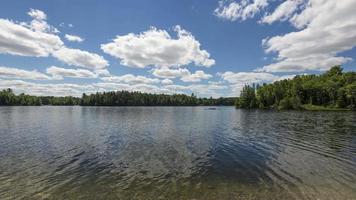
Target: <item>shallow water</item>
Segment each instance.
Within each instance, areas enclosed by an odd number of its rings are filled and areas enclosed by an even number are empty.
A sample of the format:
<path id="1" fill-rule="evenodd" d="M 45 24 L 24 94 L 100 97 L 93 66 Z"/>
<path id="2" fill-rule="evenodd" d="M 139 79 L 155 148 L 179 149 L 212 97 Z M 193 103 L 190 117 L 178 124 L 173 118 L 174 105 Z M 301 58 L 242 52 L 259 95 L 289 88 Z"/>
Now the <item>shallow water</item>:
<path id="1" fill-rule="evenodd" d="M 284 199 L 356 199 L 356 112 L 302 112 L 288 111 L 282 112 L 249 110 L 237 110 L 232 107 L 219 107 L 215 110 L 210 110 L 205 107 L 0 107 L 0 199 Z"/>

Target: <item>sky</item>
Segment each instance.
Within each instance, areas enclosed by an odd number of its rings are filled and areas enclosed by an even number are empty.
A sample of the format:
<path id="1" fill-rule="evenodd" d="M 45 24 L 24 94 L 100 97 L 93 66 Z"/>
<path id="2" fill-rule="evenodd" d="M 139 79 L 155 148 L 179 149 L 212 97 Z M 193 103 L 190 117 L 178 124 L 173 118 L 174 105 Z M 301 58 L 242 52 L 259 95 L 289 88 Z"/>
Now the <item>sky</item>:
<path id="1" fill-rule="evenodd" d="M 11 88 L 17 93 L 51 96 L 80 96 L 84 93 L 90 93 L 121 90 L 171 94 L 175 93 L 194 94 L 201 97 L 221 97 L 238 96 L 244 85 L 255 83 L 269 83 L 280 80 L 289 79 L 301 74 L 320 74 L 335 65 L 342 65 L 345 71 L 355 70 L 356 40 L 356 0 L 182 0 L 123 0 L 119 1 L 69 0 L 2 0 L 0 8 L 0 89 Z"/>

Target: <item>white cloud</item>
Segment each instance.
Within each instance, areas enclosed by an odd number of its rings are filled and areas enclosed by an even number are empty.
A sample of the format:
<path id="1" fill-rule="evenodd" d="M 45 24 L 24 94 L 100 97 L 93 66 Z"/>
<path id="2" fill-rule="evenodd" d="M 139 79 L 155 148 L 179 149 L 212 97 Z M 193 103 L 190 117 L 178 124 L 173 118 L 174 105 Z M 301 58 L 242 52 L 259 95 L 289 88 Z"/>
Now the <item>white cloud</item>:
<path id="1" fill-rule="evenodd" d="M 158 94 L 162 93 L 167 94 L 182 93 L 190 95 L 192 92 L 200 96 L 212 96 L 217 97 L 222 95 L 221 91 L 228 88 L 227 86 L 218 84 L 198 84 L 183 86 L 185 85 L 166 85 L 160 86 L 142 83 L 128 83 L 106 82 L 101 82 L 89 84 L 67 84 L 65 83 L 61 84 L 39 83 L 33 83 L 20 80 L 0 80 L 0 89 L 12 88 L 16 93 L 24 93 L 33 95 L 46 96 L 80 96 L 84 93 L 91 94 L 96 92 L 113 91 L 118 91 L 122 90 L 129 91 L 137 91 L 149 93 L 154 93 Z"/>
<path id="2" fill-rule="evenodd" d="M 278 79 L 278 76 L 268 73 L 248 72 L 238 72 L 236 73 L 229 71 L 228 72 L 220 73 L 219 74 L 222 78 L 230 83 L 238 83 L 247 84 L 265 82 L 270 82 L 275 80 Z"/>
<path id="3" fill-rule="evenodd" d="M 182 68 L 173 69 L 164 67 L 165 68 L 157 68 L 152 70 L 152 74 L 157 77 L 161 78 L 172 79 L 180 77 L 183 82 L 198 82 L 202 80 L 210 79 L 213 76 L 209 74 L 206 74 L 203 70 L 199 70 L 192 74 L 188 69 Z"/>
<path id="4" fill-rule="evenodd" d="M 266 23 L 271 24 L 276 21 L 284 21 L 290 18 L 293 14 L 298 8 L 298 6 L 302 4 L 305 0 L 287 0 L 281 4 L 277 7 L 273 13 L 269 14 L 264 16 L 261 20 L 262 23 Z"/>
<path id="5" fill-rule="evenodd" d="M 232 91 L 231 95 L 236 96 L 240 95 L 240 92 L 245 85 L 250 85 L 254 83 L 256 84 L 267 83 L 268 83 L 285 79 L 290 79 L 294 77 L 296 75 L 287 75 L 279 76 L 268 73 L 262 72 L 236 72 L 236 73 L 228 71 L 223 73 L 218 73 L 222 78 L 224 80 L 231 84 L 230 87 Z"/>
<path id="6" fill-rule="evenodd" d="M 47 20 L 47 16 L 43 11 L 34 9 L 30 9 L 30 10 L 27 14 L 33 18 L 33 20 L 29 23 L 22 22 L 21 25 L 26 26 L 36 32 L 55 33 L 59 33 L 59 30 L 58 30 L 54 27 L 48 24 L 46 20 Z"/>
<path id="7" fill-rule="evenodd" d="M 95 69 L 94 72 L 99 75 L 102 76 L 110 76 L 110 72 L 106 69 Z"/>
<path id="8" fill-rule="evenodd" d="M 160 82 L 165 85 L 169 85 L 173 84 L 173 81 L 169 79 L 165 79 Z"/>
<path id="9" fill-rule="evenodd" d="M 35 31 L 23 25 L 21 25 L 5 19 L 0 19 L 0 53 L 15 55 L 27 56 L 46 57 L 53 51 L 62 47 L 63 43 L 60 38 L 56 35 L 49 33 L 39 31 Z"/>
<path id="10" fill-rule="evenodd" d="M 286 0 L 279 4 L 275 10 L 271 13 L 266 13 L 260 22 L 270 24 L 276 21 L 284 21 L 288 20 L 295 28 L 299 30 L 265 39 L 263 43 L 266 53 L 277 53 L 276 62 L 257 69 L 257 71 L 276 72 L 289 72 L 313 70 L 318 70 L 322 71 L 327 70 L 334 65 L 341 65 L 353 59 L 339 54 L 352 49 L 356 46 L 356 9 L 356 1 L 352 0 L 339 1 L 321 0 Z M 258 12 L 264 9 L 268 4 L 268 0 L 253 1 L 247 0 L 243 0 L 238 3 L 235 1 L 220 1 L 219 6 L 214 13 L 219 17 L 234 21 L 238 19 L 244 20 L 254 16 L 254 13 Z M 244 11 L 248 8 L 251 12 Z"/>
<path id="11" fill-rule="evenodd" d="M 341 1 L 313 0 L 309 0 L 308 4 L 302 12 L 293 16 L 290 20 L 295 27 L 303 30 L 285 34 L 280 36 L 275 36 L 264 41 L 264 46 L 266 49 L 266 53 L 274 52 L 278 53 L 277 62 L 263 67 L 260 71 L 275 72 L 297 71 L 316 70 L 327 70 L 332 66 L 342 64 L 353 59 L 338 55 L 338 54 L 356 47 L 356 1 L 349 0 Z"/>
<path id="12" fill-rule="evenodd" d="M 30 9 L 30 12 L 29 10 L 28 15 L 37 20 L 46 20 L 47 18 L 47 16 L 43 11 L 34 9 Z"/>
<path id="13" fill-rule="evenodd" d="M 194 73 L 192 74 L 189 73 L 188 75 L 184 75 L 181 79 L 183 82 L 199 82 L 204 79 L 208 79 L 212 78 L 212 75 L 204 73 L 206 72 L 199 70 Z"/>
<path id="14" fill-rule="evenodd" d="M 170 93 L 170 91 L 164 88 L 158 86 L 146 84 L 139 84 L 135 85 L 132 85 L 130 90 L 133 91 L 139 91 L 149 93 L 155 93 L 157 94 L 162 93 L 166 93 L 166 94 Z"/>
<path id="15" fill-rule="evenodd" d="M 220 93 L 222 89 L 223 90 L 229 88 L 225 85 L 215 84 L 194 84 L 190 85 L 167 85 L 163 87 L 167 89 L 171 92 L 169 93 L 183 93 L 187 94 L 194 93 L 198 95 L 199 96 L 210 96 L 217 97 L 223 95 Z"/>
<path id="16" fill-rule="evenodd" d="M 137 76 L 130 74 L 125 74 L 127 75 L 117 76 L 112 76 L 100 78 L 104 81 L 107 82 L 125 83 L 134 84 L 155 84 L 160 83 L 160 80 L 155 78 L 150 78 L 143 76 L 137 75 Z"/>
<path id="17" fill-rule="evenodd" d="M 166 78 L 171 79 L 179 77 L 182 77 L 190 74 L 189 70 L 188 69 L 180 68 L 175 69 L 165 68 L 157 68 L 152 70 L 152 74 L 157 77 L 162 78 Z"/>
<path id="18" fill-rule="evenodd" d="M 166 93 L 166 94 L 170 93 L 170 90 L 154 85 L 146 84 L 130 84 L 124 83 L 106 82 L 102 82 L 93 84 L 93 85 L 98 88 L 99 91 L 118 91 L 122 90 L 129 91 L 137 91 L 149 93 Z"/>
<path id="19" fill-rule="evenodd" d="M 72 49 L 64 47 L 60 49 L 54 52 L 53 51 L 53 56 L 61 61 L 62 61 L 70 65 L 86 68 L 91 69 L 102 69 L 106 68 L 109 64 L 107 60 L 106 60 L 101 56 L 97 54 L 93 53 L 92 53 L 78 49 Z"/>
<path id="20" fill-rule="evenodd" d="M 0 77 L 10 79 L 18 79 L 39 80 L 60 80 L 64 78 L 62 77 L 83 78 L 97 78 L 98 74 L 92 72 L 87 70 L 79 69 L 70 69 L 62 68 L 54 66 L 47 68 L 46 72 L 47 74 L 34 70 L 32 71 L 9 67 L 0 66 Z"/>
<path id="21" fill-rule="evenodd" d="M 106 82 L 100 82 L 98 83 L 93 83 L 93 86 L 97 87 L 95 88 L 100 88 L 97 90 L 102 91 L 117 91 L 126 90 L 126 91 L 130 90 L 130 85 L 125 83 Z"/>
<path id="22" fill-rule="evenodd" d="M 74 42 L 82 42 L 85 40 L 79 36 L 75 35 L 65 34 L 65 38 L 69 41 Z"/>
<path id="23" fill-rule="evenodd" d="M 172 84 L 171 85 L 167 85 L 163 87 L 171 91 L 173 91 L 173 93 L 182 93 L 183 90 L 189 90 L 189 86 L 180 85 L 176 85 Z"/>
<path id="24" fill-rule="evenodd" d="M 82 69 L 70 69 L 62 68 L 54 66 L 50 66 L 52 67 L 47 68 L 46 72 L 52 76 L 56 79 L 63 79 L 64 77 L 79 78 L 97 78 L 98 76 L 98 75 L 90 71 Z"/>
<path id="25" fill-rule="evenodd" d="M 0 77 L 5 78 L 11 78 L 22 79 L 41 80 L 49 80 L 52 78 L 45 74 L 34 70 L 35 71 L 31 71 L 25 70 L 9 67 L 0 66 Z"/>
<path id="26" fill-rule="evenodd" d="M 201 49 L 199 41 L 196 40 L 192 34 L 180 28 L 180 26 L 176 26 L 174 30 L 177 34 L 177 38 L 175 39 L 170 36 L 167 31 L 157 29 L 153 27 L 149 30 L 139 34 L 130 33 L 129 35 L 118 36 L 110 43 L 101 45 L 101 49 L 106 53 L 120 59 L 122 65 L 133 67 L 142 68 L 147 66 L 164 67 L 177 67 L 193 63 L 196 65 L 201 66 L 209 67 L 215 64 L 215 60 L 211 59 L 209 53 L 205 50 Z"/>
<path id="27" fill-rule="evenodd" d="M 84 93 L 94 93 L 98 90 L 93 85 L 87 84 L 89 85 L 69 84 L 55 84 L 33 83 L 20 80 L 0 80 L 0 89 L 4 89 L 9 88 L 13 89 L 15 93 L 24 93 L 33 95 L 46 96 L 81 96 L 83 92 Z"/>
<path id="28" fill-rule="evenodd" d="M 295 58 L 291 57 L 287 57 L 284 59 L 282 59 L 278 62 L 267 65 L 261 68 L 256 69 L 256 71 L 263 72 L 261 71 L 270 72 L 300 72 L 310 70 L 314 70 L 323 71 L 327 70 L 331 67 L 333 66 L 342 64 L 352 60 L 351 58 L 343 57 L 338 57 L 332 54 L 317 54 L 313 55 L 306 55 L 302 57 L 297 57 Z"/>
<path id="29" fill-rule="evenodd" d="M 239 3 L 235 1 L 220 0 L 219 3 L 219 7 L 214 10 L 214 14 L 218 17 L 224 19 L 232 21 L 235 21 L 239 19 L 242 20 L 246 20 L 246 19 L 254 17 L 256 13 L 261 12 L 259 11 L 269 5 L 267 0 L 243 0 Z"/>
<path id="30" fill-rule="evenodd" d="M 200 96 L 208 96 L 217 97 L 222 96 L 222 93 L 220 91 L 229 88 L 225 85 L 213 84 L 196 84 L 198 85 L 193 85 L 189 86 L 189 89 L 193 92 L 199 95 Z"/>
<path id="31" fill-rule="evenodd" d="M 105 68 L 110 64 L 100 55 L 77 49 L 72 49 L 65 47 L 63 41 L 54 33 L 58 33 L 55 28 L 47 24 L 46 19 L 47 17 L 45 13 L 39 10 L 32 9 L 28 13 L 33 19 L 30 24 L 25 22 L 17 23 L 4 19 L 0 19 L 0 53 L 7 54 L 24 56 L 47 57 L 51 55 L 67 64 L 97 70 Z M 75 39 L 79 42 L 78 38 Z"/>
<path id="32" fill-rule="evenodd" d="M 229 20 L 234 21 L 238 19 L 240 15 L 242 8 L 239 3 L 235 2 L 236 1 L 229 3 L 231 4 L 225 5 L 224 1 L 219 1 L 219 7 L 214 10 L 214 14 L 218 17 L 220 18 Z"/>

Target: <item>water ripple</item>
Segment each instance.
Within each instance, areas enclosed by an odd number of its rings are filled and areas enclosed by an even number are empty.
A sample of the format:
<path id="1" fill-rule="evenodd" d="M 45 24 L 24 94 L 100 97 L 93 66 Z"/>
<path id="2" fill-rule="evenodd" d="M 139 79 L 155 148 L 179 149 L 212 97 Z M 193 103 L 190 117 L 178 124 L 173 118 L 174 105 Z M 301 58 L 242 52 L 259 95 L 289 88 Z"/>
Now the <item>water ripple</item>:
<path id="1" fill-rule="evenodd" d="M 349 112 L 299 112 L 247 111 L 224 107 L 212 112 L 202 107 L 122 107 L 118 108 L 92 107 L 0 107 L 0 199 L 327 199 L 356 199 L 356 114 Z"/>

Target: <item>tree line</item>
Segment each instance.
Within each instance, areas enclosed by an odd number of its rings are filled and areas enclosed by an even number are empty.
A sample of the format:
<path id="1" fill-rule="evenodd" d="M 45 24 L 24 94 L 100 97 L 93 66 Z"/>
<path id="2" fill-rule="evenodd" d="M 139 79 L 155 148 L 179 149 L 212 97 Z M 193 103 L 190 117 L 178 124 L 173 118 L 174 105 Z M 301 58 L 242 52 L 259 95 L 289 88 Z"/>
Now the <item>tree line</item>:
<path id="1" fill-rule="evenodd" d="M 0 105 L 5 106 L 3 105 L 10 106 L 30 106 L 51 105 L 79 105 L 81 101 L 80 102 L 81 99 L 76 97 L 66 96 L 68 97 L 64 97 L 42 96 L 37 96 L 29 95 L 22 93 L 18 95 L 15 95 L 12 90 L 12 89 L 8 88 L 10 89 L 5 89 L 1 91 L 0 92 Z"/>
<path id="2" fill-rule="evenodd" d="M 292 79 L 278 81 L 273 83 L 260 85 L 256 84 L 248 85 L 244 86 L 241 92 L 240 97 L 236 99 L 235 106 L 238 108 L 261 108 L 284 109 L 300 109 L 307 108 L 311 106 L 318 107 L 324 107 L 332 109 L 356 109 L 356 72 L 343 72 L 342 66 L 334 66 L 328 71 L 319 75 L 300 75 L 296 76 Z"/>
<path id="3" fill-rule="evenodd" d="M 195 106 L 202 105 L 206 106 L 221 105 L 230 106 L 234 105 L 235 99 L 234 97 L 228 98 L 199 98 L 193 94 L 189 96 L 184 94 L 175 94 L 171 95 L 163 94 L 156 94 L 136 92 L 121 91 L 111 92 L 105 92 L 93 94 L 89 95 L 83 94 L 81 101 L 81 105 L 88 106 Z"/>
<path id="4" fill-rule="evenodd" d="M 28 106 L 51 105 L 70 105 L 93 106 L 197 106 L 201 105 L 206 106 L 233 106 L 235 102 L 236 98 L 231 97 L 225 98 L 199 98 L 193 94 L 192 95 L 178 94 L 171 95 L 163 94 L 155 94 L 136 92 L 122 91 L 102 92 L 88 95 L 84 93 L 81 98 L 69 96 L 64 97 L 42 96 L 35 96 L 23 94 L 15 95 L 11 89 L 7 89 L 0 91 L 0 105 L 6 105 L 11 106 L 15 105 Z"/>

